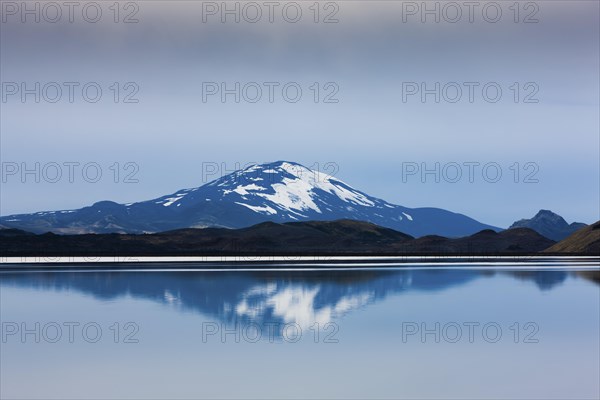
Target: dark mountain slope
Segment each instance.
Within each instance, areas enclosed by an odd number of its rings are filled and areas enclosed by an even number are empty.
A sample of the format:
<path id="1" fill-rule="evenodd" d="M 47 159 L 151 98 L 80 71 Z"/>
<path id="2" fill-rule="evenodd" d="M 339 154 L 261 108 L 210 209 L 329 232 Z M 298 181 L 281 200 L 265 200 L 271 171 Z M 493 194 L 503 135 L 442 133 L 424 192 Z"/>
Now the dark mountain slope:
<path id="1" fill-rule="evenodd" d="M 511 225 L 509 229 L 516 228 L 529 228 L 534 230 L 542 235 L 555 241 L 559 241 L 567 237 L 571 234 L 587 225 L 582 223 L 574 222 L 569 224 L 560 216 L 548 210 L 540 210 L 532 219 L 524 219 L 517 221 Z"/>

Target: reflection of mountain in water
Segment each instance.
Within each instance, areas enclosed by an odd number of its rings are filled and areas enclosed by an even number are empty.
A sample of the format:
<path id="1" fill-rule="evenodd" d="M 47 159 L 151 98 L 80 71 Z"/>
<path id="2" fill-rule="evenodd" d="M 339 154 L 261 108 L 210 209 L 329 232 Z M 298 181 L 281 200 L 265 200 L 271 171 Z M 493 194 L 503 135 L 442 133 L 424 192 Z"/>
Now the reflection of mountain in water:
<path id="1" fill-rule="evenodd" d="M 540 271 L 514 271 L 510 273 L 510 274 L 518 279 L 529 280 L 534 280 L 536 284 L 540 290 L 549 290 L 562 283 L 566 279 L 567 273 L 564 271 L 545 271 L 541 274 Z"/>
<path id="2" fill-rule="evenodd" d="M 439 291 L 467 283 L 478 278 L 494 275 L 494 270 L 397 270 L 379 271 L 353 270 L 347 271 L 281 271 L 247 272 L 111 272 L 14 274 L 10 273 L 0 275 L 0 283 L 4 286 L 30 287 L 40 290 L 77 290 L 101 299 L 110 299 L 125 295 L 152 300 L 213 316 L 228 324 L 241 323 L 296 323 L 303 327 L 309 326 L 315 322 L 327 323 L 347 313 L 382 299 L 389 295 L 409 291 Z M 529 271 L 512 273 L 522 279 L 531 279 L 542 289 L 548 289 L 563 282 L 567 276 L 567 271 Z"/>

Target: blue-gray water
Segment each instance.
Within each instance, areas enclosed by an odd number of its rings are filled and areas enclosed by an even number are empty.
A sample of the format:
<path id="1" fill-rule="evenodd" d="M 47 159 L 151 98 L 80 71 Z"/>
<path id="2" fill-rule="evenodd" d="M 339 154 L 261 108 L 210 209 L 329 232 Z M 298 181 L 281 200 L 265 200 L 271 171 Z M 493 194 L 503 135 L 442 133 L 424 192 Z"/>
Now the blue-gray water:
<path id="1" fill-rule="evenodd" d="M 0 274 L 0 316 L 2 323 L 0 362 L 0 398 L 166 398 L 440 398 L 596 399 L 600 397 L 600 286 L 588 275 L 565 269 L 500 271 L 491 266 L 479 269 L 415 269 L 335 271 L 175 272 L 45 272 Z"/>

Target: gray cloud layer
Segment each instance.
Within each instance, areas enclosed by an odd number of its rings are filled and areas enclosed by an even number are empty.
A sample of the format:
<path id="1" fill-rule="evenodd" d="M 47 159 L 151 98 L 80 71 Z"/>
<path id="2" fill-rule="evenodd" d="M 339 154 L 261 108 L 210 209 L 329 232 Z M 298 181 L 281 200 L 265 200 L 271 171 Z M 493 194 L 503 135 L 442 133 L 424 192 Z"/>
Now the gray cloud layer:
<path id="1" fill-rule="evenodd" d="M 402 21 L 408 2 L 337 2 L 339 23 L 313 23 L 312 2 L 298 2 L 304 13 L 299 23 L 288 23 L 276 12 L 275 23 L 221 23 L 215 15 L 202 22 L 202 2 L 138 1 L 137 24 L 113 23 L 109 3 L 102 3 L 103 19 L 93 25 L 78 17 L 74 23 L 21 23 L 11 14 L 1 25 L 1 82 L 97 82 L 104 90 L 102 100 L 92 105 L 84 100 L 22 103 L 14 96 L 2 103 L 1 154 L 3 162 L 96 161 L 106 166 L 115 161 L 133 161 L 140 165 L 140 183 L 134 185 L 76 182 L 72 184 L 24 183 L 14 179 L 3 182 L 1 214 L 76 207 L 104 198 L 120 201 L 141 200 L 201 183 L 202 162 L 228 163 L 288 159 L 308 164 L 334 162 L 339 165 L 338 176 L 369 193 L 406 206 L 438 206 L 461 212 L 492 224 L 504 225 L 546 207 L 573 219 L 591 222 L 598 219 L 599 166 L 598 85 L 599 56 L 598 3 L 585 1 L 538 1 L 537 23 L 514 23 L 513 2 L 499 2 L 504 14 L 498 23 L 489 23 L 476 10 L 474 23 L 468 23 L 466 14 L 458 23 L 421 23 L 415 14 Z M 475 183 L 438 183 L 416 179 L 402 182 L 402 163 L 499 162 L 506 177 L 494 185 L 479 178 Z M 278 97 L 273 103 L 219 102 L 219 95 L 202 102 L 202 83 L 269 82 L 297 82 L 303 89 L 302 101 L 292 104 Z M 403 82 L 428 83 L 496 82 L 503 90 L 502 101 L 492 104 L 477 96 L 474 102 L 420 101 L 417 94 L 402 102 Z M 114 82 L 133 82 L 139 86 L 138 104 L 113 103 L 109 87 Z M 538 184 L 514 184 L 509 166 L 534 161 L 539 167 Z M 327 81 L 338 85 L 337 104 L 322 103 Z M 527 82 L 536 84 L 538 104 L 522 103 Z M 313 103 L 312 83 L 319 82 L 319 103 Z M 519 102 L 515 104 L 510 86 L 519 82 Z M 519 20 L 533 12 L 521 1 Z M 322 7 L 319 19 L 332 10 Z"/>

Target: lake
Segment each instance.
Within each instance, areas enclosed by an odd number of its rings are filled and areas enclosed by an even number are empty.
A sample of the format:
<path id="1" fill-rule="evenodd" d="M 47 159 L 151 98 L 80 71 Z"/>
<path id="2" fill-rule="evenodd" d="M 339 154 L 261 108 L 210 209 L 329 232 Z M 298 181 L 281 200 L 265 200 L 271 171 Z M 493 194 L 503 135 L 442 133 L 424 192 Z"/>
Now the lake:
<path id="1" fill-rule="evenodd" d="M 2 324 L 0 363 L 0 398 L 121 399 L 217 398 L 228 399 L 301 398 L 456 399 L 512 398 L 525 399 L 600 398 L 600 290 L 597 259 L 563 259 L 538 263 L 438 263 L 435 267 L 406 264 L 389 268 L 265 270 L 254 264 L 245 271 L 193 269 L 164 264 L 152 270 L 107 269 L 49 270 L 28 267 L 0 273 L 0 317 Z"/>

